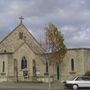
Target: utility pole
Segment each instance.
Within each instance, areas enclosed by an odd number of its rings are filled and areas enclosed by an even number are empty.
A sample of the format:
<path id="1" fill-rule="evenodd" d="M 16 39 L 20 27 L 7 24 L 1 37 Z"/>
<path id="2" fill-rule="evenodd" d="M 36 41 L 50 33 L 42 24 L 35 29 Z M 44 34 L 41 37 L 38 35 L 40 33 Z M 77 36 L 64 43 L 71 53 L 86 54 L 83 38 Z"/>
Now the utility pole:
<path id="1" fill-rule="evenodd" d="M 50 77 L 50 63 L 48 59 L 48 74 L 49 72 L 48 77 L 48 83 L 49 85 L 48 90 L 52 89 L 51 88 L 51 84 Z"/>
<path id="2" fill-rule="evenodd" d="M 48 90 L 52 89 L 51 88 L 51 84 L 50 77 L 50 62 L 48 52 L 46 55 L 45 53 L 46 60 L 48 63 Z"/>
<path id="3" fill-rule="evenodd" d="M 16 80 L 18 83 L 18 67 L 16 67 Z"/>

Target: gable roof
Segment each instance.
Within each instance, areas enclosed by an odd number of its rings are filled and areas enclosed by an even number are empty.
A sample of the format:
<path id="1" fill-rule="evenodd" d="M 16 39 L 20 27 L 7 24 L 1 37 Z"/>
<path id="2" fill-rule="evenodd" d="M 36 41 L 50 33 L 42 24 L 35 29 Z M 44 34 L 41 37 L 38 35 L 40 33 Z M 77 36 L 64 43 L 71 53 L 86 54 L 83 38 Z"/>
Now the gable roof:
<path id="1" fill-rule="evenodd" d="M 44 52 L 44 50 L 33 36 L 28 30 L 28 29 L 25 27 L 25 25 L 24 25 L 22 23 L 17 26 L 15 29 L 9 33 L 0 43 L 1 46 L 2 46 L 1 49 L 3 49 L 4 48 L 7 52 L 12 52 L 13 53 L 18 47 L 20 47 L 21 44 L 23 44 L 23 42 L 26 42 L 27 44 L 30 47 L 34 53 L 43 53 Z M 27 33 L 27 35 L 26 35 L 27 38 L 26 38 L 26 40 L 23 39 L 23 40 L 20 41 L 17 40 L 17 43 L 14 42 L 14 41 L 10 42 L 10 40 L 9 39 L 11 39 L 11 38 L 9 38 L 19 28 L 21 27 L 24 28 L 24 30 L 26 30 Z M 2 53 L 4 52 L 4 50 L 2 50 L 0 51 Z M 14 50 L 10 50 L 11 49 L 11 46 Z M 12 43 L 11 45 L 10 43 Z M 6 46 L 5 44 L 7 44 Z M 29 35 L 27 36 L 27 35 Z M 18 45 L 18 44 L 20 44 Z M 31 45 L 31 44 L 33 44 Z M 16 47 L 16 46 L 18 46 Z M 17 37 L 16 37 L 17 38 Z M 9 38 L 9 39 L 8 39 Z M 13 39 L 14 40 L 14 39 Z"/>
<path id="2" fill-rule="evenodd" d="M 7 38 L 20 26 L 20 24 L 14 29 L 6 36 L 0 41 L 0 44 Z"/>

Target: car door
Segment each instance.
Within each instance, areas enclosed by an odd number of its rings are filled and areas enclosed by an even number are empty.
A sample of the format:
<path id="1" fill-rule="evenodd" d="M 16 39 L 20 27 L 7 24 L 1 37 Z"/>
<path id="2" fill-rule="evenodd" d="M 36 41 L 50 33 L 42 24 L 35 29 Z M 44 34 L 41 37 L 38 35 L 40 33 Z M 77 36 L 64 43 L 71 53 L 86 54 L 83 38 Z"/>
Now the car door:
<path id="1" fill-rule="evenodd" d="M 84 88 L 85 87 L 90 87 L 90 77 L 83 77 Z"/>
<path id="2" fill-rule="evenodd" d="M 78 77 L 75 81 L 74 83 L 78 85 L 80 87 L 81 87 L 85 86 L 85 82 L 82 80 L 82 77 Z"/>
<path id="3" fill-rule="evenodd" d="M 80 88 L 81 87 L 90 87 L 90 78 L 88 77 L 81 77 L 81 80 L 77 80 L 77 82 Z"/>
<path id="4" fill-rule="evenodd" d="M 79 77 L 75 79 L 74 84 L 76 84 L 80 87 L 86 87 L 87 85 L 87 83 L 83 77 Z"/>

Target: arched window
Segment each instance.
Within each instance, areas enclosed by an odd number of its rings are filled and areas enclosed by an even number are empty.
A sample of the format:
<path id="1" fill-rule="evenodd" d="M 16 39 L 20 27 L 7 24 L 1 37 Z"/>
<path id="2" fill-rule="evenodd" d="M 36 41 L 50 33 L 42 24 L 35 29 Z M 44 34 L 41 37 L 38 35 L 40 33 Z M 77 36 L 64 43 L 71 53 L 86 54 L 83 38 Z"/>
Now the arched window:
<path id="1" fill-rule="evenodd" d="M 46 73 L 48 73 L 48 62 L 46 62 Z"/>
<path id="2" fill-rule="evenodd" d="M 74 59 L 71 59 L 71 70 L 74 71 Z"/>
<path id="3" fill-rule="evenodd" d="M 27 61 L 25 57 L 26 56 L 24 56 L 21 61 L 21 69 L 27 68 Z"/>
<path id="4" fill-rule="evenodd" d="M 5 72 L 5 62 L 3 60 L 2 72 Z"/>

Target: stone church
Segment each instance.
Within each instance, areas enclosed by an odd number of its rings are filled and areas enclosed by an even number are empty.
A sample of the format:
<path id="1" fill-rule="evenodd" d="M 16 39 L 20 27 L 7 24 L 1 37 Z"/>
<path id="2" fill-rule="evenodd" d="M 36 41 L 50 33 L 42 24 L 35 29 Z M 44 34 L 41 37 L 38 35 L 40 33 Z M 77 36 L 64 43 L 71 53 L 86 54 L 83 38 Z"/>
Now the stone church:
<path id="1" fill-rule="evenodd" d="M 0 42 L 0 82 L 5 81 L 39 81 L 48 82 L 48 76 L 50 76 L 50 81 L 60 80 L 61 81 L 72 78 L 73 77 L 77 75 L 84 75 L 85 73 L 86 72 L 90 70 L 90 64 L 89 66 L 90 60 L 89 61 L 90 56 L 90 49 L 84 48 L 68 49 L 68 50 L 62 63 L 58 67 L 55 63 L 51 63 L 48 68 L 48 65 L 47 58 L 44 57 L 46 56 L 40 55 L 42 56 L 38 55 L 44 53 L 44 49 L 41 46 L 37 41 L 27 29 L 23 23 L 22 22 L 23 17 L 19 18 L 21 19 L 20 24 Z M 49 75 L 48 73 L 49 71 Z"/>

